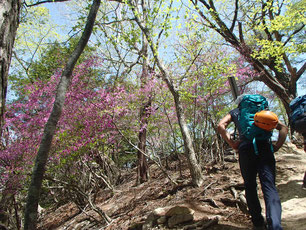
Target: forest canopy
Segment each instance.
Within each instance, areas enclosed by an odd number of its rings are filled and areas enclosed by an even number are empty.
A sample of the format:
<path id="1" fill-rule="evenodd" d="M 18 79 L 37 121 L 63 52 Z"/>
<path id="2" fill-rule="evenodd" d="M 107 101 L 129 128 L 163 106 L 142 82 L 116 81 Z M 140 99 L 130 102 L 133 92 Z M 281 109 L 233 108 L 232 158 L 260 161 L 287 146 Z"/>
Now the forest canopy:
<path id="1" fill-rule="evenodd" d="M 56 0 L 52 1 L 19 1 L 12 24 L 17 33 L 8 36 L 6 44 L 11 44 L 11 52 L 8 48 L 2 80 L 0 175 L 0 185 L 3 216 L 15 209 L 13 217 L 1 217 L 0 221 L 19 230 L 32 173 L 48 122 L 54 108 L 62 79 L 67 77 L 67 90 L 62 101 L 62 111 L 54 127 L 54 134 L 51 139 L 41 187 L 39 205 L 45 207 L 56 206 L 72 199 L 81 209 L 88 205 L 92 191 L 98 188 L 113 189 L 120 180 L 121 172 L 132 168 L 138 171 L 137 183 L 142 183 L 150 179 L 147 170 L 150 164 L 157 164 L 166 174 L 169 161 L 186 157 L 190 165 L 191 182 L 197 187 L 202 183 L 201 166 L 213 161 L 222 161 L 228 148 L 217 133 L 217 122 L 235 106 L 228 78 L 234 76 L 240 93 L 258 93 L 267 97 L 272 109 L 288 125 L 289 102 L 302 92 L 296 90 L 306 83 L 302 77 L 305 70 L 305 1 L 237 1 L 211 1 L 163 0 L 139 1 L 135 0 L 83 1 Z M 50 14 L 55 7 L 62 8 L 67 20 L 63 31 Z M 79 49 L 79 54 L 71 68 L 67 70 L 74 55 Z M 89 19 L 96 3 L 97 9 L 93 19 Z M 80 52 L 80 43 L 84 46 Z"/>

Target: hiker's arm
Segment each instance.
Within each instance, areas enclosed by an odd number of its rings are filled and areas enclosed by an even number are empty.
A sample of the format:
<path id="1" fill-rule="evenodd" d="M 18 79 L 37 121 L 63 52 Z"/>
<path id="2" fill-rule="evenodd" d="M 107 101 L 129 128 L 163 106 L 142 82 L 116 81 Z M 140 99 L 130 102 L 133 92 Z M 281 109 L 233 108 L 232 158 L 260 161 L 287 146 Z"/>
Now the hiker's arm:
<path id="1" fill-rule="evenodd" d="M 219 122 L 218 127 L 218 131 L 225 141 L 234 149 L 238 149 L 240 141 L 236 141 L 231 139 L 230 135 L 227 131 L 226 129 L 228 125 L 232 122 L 232 119 L 230 114 L 228 114 Z"/>
<path id="2" fill-rule="evenodd" d="M 277 131 L 278 129 L 279 131 L 278 139 L 274 146 L 274 150 L 275 152 L 279 150 L 285 141 L 288 133 L 288 127 L 284 124 L 279 121 L 276 127 Z"/>

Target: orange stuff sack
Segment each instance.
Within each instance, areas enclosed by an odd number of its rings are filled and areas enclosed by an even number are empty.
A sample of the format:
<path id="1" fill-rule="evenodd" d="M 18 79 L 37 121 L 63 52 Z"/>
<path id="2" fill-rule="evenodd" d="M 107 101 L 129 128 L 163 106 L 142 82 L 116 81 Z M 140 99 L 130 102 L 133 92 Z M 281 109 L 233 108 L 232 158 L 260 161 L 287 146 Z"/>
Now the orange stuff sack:
<path id="1" fill-rule="evenodd" d="M 263 110 L 259 112 L 257 112 L 254 116 L 254 124 L 258 127 L 264 130 L 268 131 L 272 131 L 277 126 L 278 122 L 278 116 L 274 113 L 270 111 Z"/>

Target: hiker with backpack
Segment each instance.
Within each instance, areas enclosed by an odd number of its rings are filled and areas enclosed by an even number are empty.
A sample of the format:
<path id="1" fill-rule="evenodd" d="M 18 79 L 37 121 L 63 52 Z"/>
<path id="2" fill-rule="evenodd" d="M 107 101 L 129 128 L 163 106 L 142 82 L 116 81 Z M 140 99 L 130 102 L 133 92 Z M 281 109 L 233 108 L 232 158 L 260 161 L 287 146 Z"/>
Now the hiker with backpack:
<path id="1" fill-rule="evenodd" d="M 238 150 L 239 156 L 239 164 L 245 187 L 245 193 L 248 207 L 254 229 L 265 229 L 266 225 L 261 212 L 262 211 L 257 191 L 257 184 L 256 179 L 258 174 L 260 181 L 265 202 L 267 227 L 274 230 L 282 229 L 281 224 L 281 204 L 275 182 L 275 163 L 274 152 L 278 151 L 285 141 L 288 132 L 288 128 L 278 120 L 276 115 L 269 111 L 265 111 L 268 107 L 268 103 L 265 97 L 256 94 L 254 95 L 242 95 L 238 97 L 236 101 L 239 106 L 235 109 L 230 111 L 218 124 L 218 131 L 224 139 L 233 149 Z M 233 121 L 239 132 L 239 140 L 233 140 L 227 130 L 228 125 Z M 279 132 L 278 139 L 274 145 L 271 141 L 272 131 L 275 127 Z M 255 116 L 259 119 L 254 120 Z M 258 123 L 256 127 L 256 122 Z"/>
<path id="2" fill-rule="evenodd" d="M 290 126 L 293 132 L 292 133 L 295 131 L 299 133 L 303 136 L 303 140 L 304 150 L 306 153 L 306 94 L 302 96 L 296 97 L 295 99 L 291 101 L 289 105 L 291 112 L 289 118 L 289 120 Z M 305 171 L 302 188 L 306 189 L 306 173 Z"/>

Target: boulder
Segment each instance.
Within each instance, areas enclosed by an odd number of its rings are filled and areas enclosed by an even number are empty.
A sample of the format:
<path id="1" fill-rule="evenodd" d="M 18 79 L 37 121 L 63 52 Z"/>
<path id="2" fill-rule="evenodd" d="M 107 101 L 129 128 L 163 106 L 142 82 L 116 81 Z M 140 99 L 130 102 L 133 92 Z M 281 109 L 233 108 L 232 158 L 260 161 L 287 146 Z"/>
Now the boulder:
<path id="1" fill-rule="evenodd" d="M 165 215 L 168 217 L 168 227 L 172 228 L 173 227 L 180 224 L 187 222 L 193 221 L 194 217 L 193 215 L 195 211 L 187 207 L 181 206 L 175 206 L 167 211 Z"/>
<path id="2" fill-rule="evenodd" d="M 167 211 L 165 215 L 168 217 L 170 217 L 176 215 L 185 215 L 189 214 L 193 215 L 194 214 L 194 210 L 191 209 L 187 207 L 183 206 L 176 206 L 172 208 L 171 208 Z"/>
<path id="3" fill-rule="evenodd" d="M 192 214 L 181 214 L 179 215 L 175 215 L 171 216 L 168 220 L 168 227 L 171 228 L 177 225 L 187 222 L 193 221 L 194 218 Z"/>

